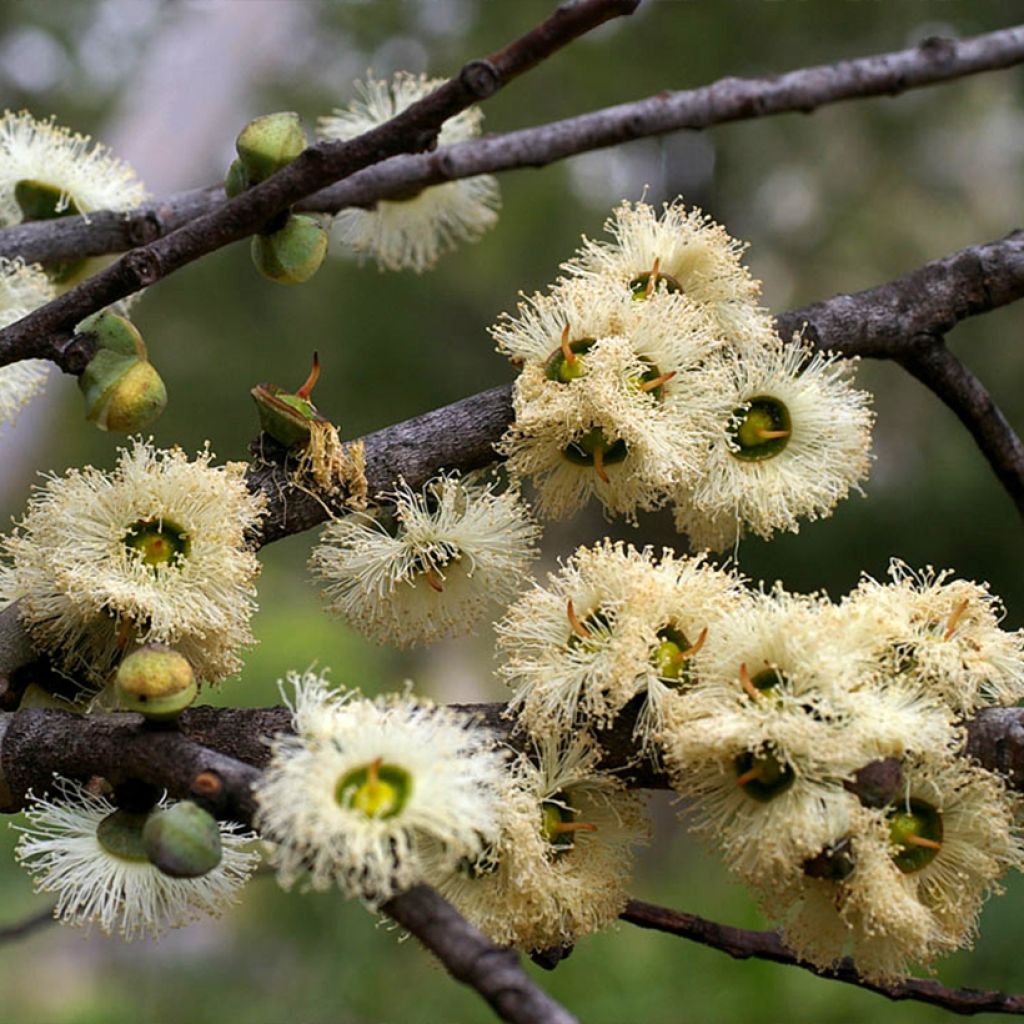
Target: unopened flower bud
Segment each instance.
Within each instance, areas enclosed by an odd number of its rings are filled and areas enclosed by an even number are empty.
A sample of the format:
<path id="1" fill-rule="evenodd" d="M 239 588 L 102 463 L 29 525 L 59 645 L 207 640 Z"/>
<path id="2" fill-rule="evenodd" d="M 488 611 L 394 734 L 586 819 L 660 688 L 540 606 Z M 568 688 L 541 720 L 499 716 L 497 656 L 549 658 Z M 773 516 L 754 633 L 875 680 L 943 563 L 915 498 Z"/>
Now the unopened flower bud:
<path id="1" fill-rule="evenodd" d="M 328 234 L 316 218 L 304 215 L 290 215 L 282 228 L 268 235 L 254 235 L 251 245 L 251 254 L 257 269 L 267 278 L 278 283 L 293 284 L 302 283 L 310 279 L 320 267 L 327 250 Z"/>
<path id="2" fill-rule="evenodd" d="M 248 123 L 236 139 L 236 147 L 240 160 L 252 184 L 261 182 L 296 158 L 306 148 L 306 136 L 296 112 L 279 112 L 258 117 Z"/>
<path id="3" fill-rule="evenodd" d="M 191 801 L 184 801 L 150 813 L 142 830 L 142 842 L 148 860 L 164 874 L 176 878 L 197 878 L 214 869 L 221 862 L 222 848 L 220 833 L 216 820 L 208 813 Z"/>
<path id="4" fill-rule="evenodd" d="M 249 177 L 244 165 L 239 159 L 234 159 L 227 172 L 224 183 L 224 191 L 228 198 L 234 198 L 249 188 L 251 184 Z"/>
<path id="5" fill-rule="evenodd" d="M 162 720 L 175 717 L 195 700 L 198 690 L 196 679 L 190 663 L 178 652 L 158 644 L 151 644 L 134 651 L 123 660 L 117 670 L 114 682 L 119 705 L 122 709 L 139 712 L 151 719 Z"/>

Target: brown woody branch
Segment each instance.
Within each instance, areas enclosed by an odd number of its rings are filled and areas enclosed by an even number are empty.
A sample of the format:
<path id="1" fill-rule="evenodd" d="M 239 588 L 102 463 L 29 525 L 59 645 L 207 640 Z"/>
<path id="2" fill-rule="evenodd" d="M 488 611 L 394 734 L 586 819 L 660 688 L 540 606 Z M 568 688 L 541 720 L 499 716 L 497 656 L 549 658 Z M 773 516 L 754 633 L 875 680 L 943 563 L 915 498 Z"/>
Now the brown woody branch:
<path id="1" fill-rule="evenodd" d="M 820 968 L 799 959 L 782 941 L 775 931 L 750 931 L 720 924 L 689 913 L 677 911 L 636 900 L 630 900 L 620 919 L 640 927 L 669 933 L 724 952 L 736 959 L 754 958 L 799 967 L 823 978 L 842 982 L 877 993 L 893 1001 L 911 1000 L 931 1004 L 962 1015 L 983 1013 L 1024 1014 L 1024 995 L 1011 995 L 1000 992 L 949 988 L 935 981 L 910 978 L 888 983 L 869 981 L 859 975 L 852 961 L 845 960 L 832 969 Z"/>
<path id="2" fill-rule="evenodd" d="M 903 367 L 943 401 L 958 417 L 968 430 L 1017 508 L 1019 514 L 1024 518 L 1024 445 L 984 385 L 946 345 L 941 336 L 925 336 L 914 340 L 897 359 Z"/>
<path id="3" fill-rule="evenodd" d="M 633 12 L 639 0 L 582 0 L 561 6 L 540 25 L 487 58 L 468 62 L 458 74 L 384 124 L 346 142 L 324 142 L 311 147 L 267 180 L 158 239 L 128 252 L 122 259 L 0 332 L 0 365 L 32 357 L 51 359 L 68 372 L 80 372 L 89 356 L 88 344 L 73 341 L 73 329 L 84 317 L 155 282 L 207 254 L 259 231 L 270 219 L 313 192 L 395 154 L 432 148 L 443 123 L 474 103 L 484 99 L 579 36 L 614 17 Z"/>
<path id="4" fill-rule="evenodd" d="M 777 76 L 748 79 L 729 77 L 701 88 L 670 92 L 548 124 L 451 146 L 435 153 L 393 156 L 299 202 L 300 208 L 333 212 L 348 206 L 368 206 L 382 198 L 454 179 L 518 168 L 543 166 L 576 154 L 681 129 L 699 130 L 726 122 L 797 111 L 809 113 L 823 105 L 847 100 L 889 95 L 1013 65 L 1024 59 L 1024 28 L 1009 28 L 966 39 L 931 39 L 902 51 L 796 70 Z M 225 202 L 220 186 L 175 195 L 144 205 L 126 215 L 103 213 L 19 225 L 0 230 L 0 255 L 45 262 L 120 251 L 151 242 L 199 216 L 209 213 Z"/>

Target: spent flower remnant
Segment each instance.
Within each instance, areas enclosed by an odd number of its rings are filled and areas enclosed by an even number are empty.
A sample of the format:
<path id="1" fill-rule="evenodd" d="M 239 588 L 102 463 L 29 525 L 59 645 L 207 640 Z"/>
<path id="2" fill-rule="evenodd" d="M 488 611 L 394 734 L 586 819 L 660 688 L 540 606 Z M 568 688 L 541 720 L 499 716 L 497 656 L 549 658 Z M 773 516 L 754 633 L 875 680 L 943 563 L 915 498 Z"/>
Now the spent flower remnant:
<path id="1" fill-rule="evenodd" d="M 14 826 L 22 832 L 15 856 L 33 877 L 37 891 L 58 894 L 54 917 L 65 923 L 89 927 L 95 923 L 106 935 L 116 931 L 127 940 L 146 935 L 157 937 L 168 929 L 182 926 L 207 916 L 217 916 L 237 901 L 237 894 L 256 868 L 260 854 L 247 849 L 256 837 L 222 822 L 217 828 L 217 855 L 209 869 L 194 877 L 174 876 L 157 867 L 148 855 L 144 831 L 153 814 L 122 811 L 112 801 L 70 780 L 56 779 L 52 797 L 33 799 L 26 812 L 27 826 Z M 151 813 L 160 814 L 175 806 L 162 799 Z"/>
<path id="2" fill-rule="evenodd" d="M 515 488 L 496 494 L 494 486 L 444 473 L 427 482 L 418 493 L 401 481 L 396 491 L 379 496 L 380 500 L 393 502 L 393 512 L 357 513 L 328 523 L 310 561 L 312 569 L 324 584 L 323 593 L 330 610 L 349 621 L 358 631 L 380 642 L 402 646 L 433 641 L 443 636 L 470 630 L 481 618 L 490 604 L 509 600 L 515 594 L 535 554 L 539 530 Z"/>
<path id="3" fill-rule="evenodd" d="M 458 241 L 475 241 L 496 224 L 500 198 L 497 181 L 490 175 L 479 175 L 424 188 L 409 195 L 378 200 L 372 209 L 343 209 L 333 221 L 338 238 L 357 253 L 373 256 L 381 270 L 411 269 L 419 273 L 434 266 L 442 252 L 453 249 Z M 319 119 L 317 132 L 321 139 L 346 141 L 380 126 L 442 85 L 446 81 L 398 71 L 389 83 L 368 74 L 366 82 L 355 83 L 360 99 Z M 438 134 L 438 145 L 446 146 L 479 136 L 483 116 L 478 107 L 470 107 L 446 121 Z"/>
<path id="4" fill-rule="evenodd" d="M 52 299 L 55 293 L 47 277 L 38 266 L 25 264 L 21 259 L 11 260 L 0 256 L 0 328 L 7 327 Z M 42 360 L 25 360 L 0 368 L 0 424 L 13 421 L 20 410 L 43 387 L 49 372 L 49 364 Z"/>
<path id="5" fill-rule="evenodd" d="M 91 467 L 50 478 L 31 496 L 25 517 L 0 544 L 11 568 L 0 579 L 0 602 L 18 601 L 21 618 L 39 647 L 70 672 L 81 672 L 92 682 L 102 686 L 123 654 L 138 642 L 172 645 L 189 661 L 200 679 L 215 682 L 240 670 L 239 649 L 253 643 L 249 622 L 255 608 L 253 585 L 260 565 L 247 544 L 247 534 L 259 525 L 266 502 L 246 489 L 242 462 L 214 468 L 208 448 L 191 461 L 180 449 L 160 450 L 138 438 L 121 451 L 115 470 L 107 474 Z"/>
<path id="6" fill-rule="evenodd" d="M 570 732 L 577 725 L 607 726 L 635 696 L 643 699 L 636 730 L 646 748 L 661 729 L 665 706 L 672 694 L 692 688 L 699 676 L 699 651 L 718 634 L 720 619 L 738 611 L 745 598 L 736 578 L 698 559 L 678 558 L 666 548 L 657 559 L 652 548 L 640 550 L 607 542 L 590 548 L 580 547 L 557 574 L 549 574 L 547 587 L 537 586 L 514 603 L 498 627 L 499 643 L 506 658 L 498 672 L 515 691 L 511 704 L 534 737 Z"/>
<path id="7" fill-rule="evenodd" d="M 532 760 L 522 754 L 509 770 L 501 800 L 500 834 L 478 858 L 461 860 L 455 871 L 433 869 L 428 877 L 468 920 L 500 944 L 513 944 L 528 951 L 570 946 L 583 936 L 611 925 L 625 906 L 633 861 L 633 847 L 647 841 L 648 827 L 642 796 L 626 791 L 620 780 L 598 770 L 602 750 L 586 735 L 551 734 L 537 743 Z"/>
<path id="8" fill-rule="evenodd" d="M 475 860 L 498 834 L 498 797 L 504 780 L 504 760 L 489 733 L 466 717 L 406 694 L 368 700 L 357 693 L 330 691 L 324 679 L 309 671 L 302 676 L 292 673 L 295 736 L 277 736 L 265 778 L 256 791 L 258 826 L 272 845 L 270 858 L 284 887 L 306 878 L 316 891 L 336 885 L 345 893 L 375 907 L 424 878 L 428 861 L 436 866 L 438 858 L 452 870 L 461 858 Z"/>

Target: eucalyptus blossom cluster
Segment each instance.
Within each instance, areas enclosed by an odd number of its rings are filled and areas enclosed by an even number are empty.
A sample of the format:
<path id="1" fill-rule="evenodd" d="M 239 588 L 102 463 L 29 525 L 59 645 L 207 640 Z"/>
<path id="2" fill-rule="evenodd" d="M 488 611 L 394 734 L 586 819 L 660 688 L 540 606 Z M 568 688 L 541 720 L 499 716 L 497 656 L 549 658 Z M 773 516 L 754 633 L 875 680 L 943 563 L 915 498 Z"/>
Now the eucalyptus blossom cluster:
<path id="1" fill-rule="evenodd" d="M 560 570 L 515 603 L 498 628 L 505 660 L 498 672 L 512 688 L 521 723 L 535 736 L 598 730 L 626 709 L 634 713 L 639 747 L 665 768 L 693 823 L 782 926 L 787 941 L 800 956 L 826 967 L 851 952 L 861 972 L 870 977 L 894 977 L 972 942 L 981 905 L 1007 870 L 1022 866 L 1022 849 L 1016 825 L 1018 802 L 998 776 L 964 759 L 962 719 L 987 706 L 1012 705 L 1024 697 L 1024 636 L 1001 629 L 1002 608 L 986 587 L 930 570 L 917 574 L 895 561 L 885 584 L 867 578 L 838 605 L 824 597 L 745 587 L 740 579 L 702 561 L 608 543 L 578 550 Z"/>
<path id="2" fill-rule="evenodd" d="M 798 531 L 800 519 L 825 517 L 867 474 L 872 420 L 869 395 L 852 387 L 849 362 L 818 352 L 798 338 L 783 342 L 758 299 L 760 287 L 740 260 L 745 246 L 700 212 L 675 201 L 659 213 L 644 202 L 620 204 L 606 225 L 614 241 L 585 240 L 550 291 L 523 300 L 516 316 L 505 316 L 491 329 L 500 349 L 521 369 L 514 392 L 515 421 L 501 443 L 513 475 L 533 477 L 541 514 L 555 518 L 569 516 L 594 495 L 609 512 L 634 520 L 638 511 L 672 505 L 678 526 L 697 548 L 726 549 L 748 531 L 766 538 L 779 530 Z"/>

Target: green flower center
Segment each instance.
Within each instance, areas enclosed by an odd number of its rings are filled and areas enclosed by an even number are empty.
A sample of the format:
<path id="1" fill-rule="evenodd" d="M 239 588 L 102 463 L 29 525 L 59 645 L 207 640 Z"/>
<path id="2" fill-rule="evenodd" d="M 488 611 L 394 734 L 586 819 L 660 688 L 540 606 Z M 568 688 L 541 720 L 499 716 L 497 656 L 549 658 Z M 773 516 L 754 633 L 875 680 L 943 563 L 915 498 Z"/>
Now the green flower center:
<path id="1" fill-rule="evenodd" d="M 610 443 L 600 426 L 594 426 L 577 437 L 563 451 L 564 457 L 572 463 L 585 466 L 620 464 L 629 455 L 626 443 L 621 439 Z"/>
<path id="2" fill-rule="evenodd" d="M 735 759 L 736 783 L 746 795 L 758 802 L 767 803 L 783 793 L 791 787 L 795 779 L 795 774 L 792 768 L 768 747 L 755 752 L 751 751 L 744 752 Z"/>
<path id="3" fill-rule="evenodd" d="M 97 840 L 106 852 L 117 858 L 130 862 L 148 862 L 148 858 L 142 838 L 143 827 L 149 817 L 148 813 L 133 813 L 119 809 L 111 813 L 101 820 L 96 829 Z"/>
<path id="4" fill-rule="evenodd" d="M 566 346 L 574 357 L 570 360 L 567 356 L 565 350 L 561 347 L 552 352 L 545 364 L 545 375 L 547 379 L 563 383 L 567 383 L 584 375 L 586 371 L 586 362 L 583 356 L 595 343 L 595 338 L 584 338 L 568 342 Z"/>
<path id="5" fill-rule="evenodd" d="M 571 630 L 567 643 L 570 649 L 582 646 L 584 650 L 591 651 L 597 648 L 597 638 L 610 636 L 612 630 L 613 622 L 610 612 L 599 608 L 580 619 L 571 611 L 569 617 Z"/>
<path id="6" fill-rule="evenodd" d="M 584 831 L 596 831 L 595 825 L 575 820 L 575 810 L 569 794 L 564 790 L 541 802 L 541 832 L 552 853 L 557 856 L 574 849 L 576 832 Z"/>
<path id="7" fill-rule="evenodd" d="M 768 691 L 778 687 L 785 686 L 788 681 L 785 675 L 775 667 L 769 667 L 759 672 L 751 677 L 751 683 L 759 691 Z"/>
<path id="8" fill-rule="evenodd" d="M 129 550 L 138 552 L 144 565 L 154 568 L 170 565 L 179 566 L 190 554 L 191 544 L 189 534 L 182 528 L 167 519 L 159 520 L 140 520 L 130 526 L 124 537 L 124 544 Z"/>
<path id="9" fill-rule="evenodd" d="M 943 826 L 941 813 L 928 802 L 912 798 L 907 805 L 895 809 L 890 815 L 890 840 L 898 849 L 891 857 L 901 872 L 909 874 L 921 870 L 934 860 L 940 851 L 943 837 Z"/>
<path id="10" fill-rule="evenodd" d="M 412 789 L 412 776 L 399 766 L 384 763 L 379 759 L 369 764 L 349 771 L 338 782 L 335 789 L 335 799 L 341 807 L 358 811 L 368 818 L 388 819 L 400 813 L 409 799 Z"/>
<path id="11" fill-rule="evenodd" d="M 658 642 L 652 650 L 650 659 L 659 677 L 663 680 L 676 684 L 674 688 L 681 688 L 693 684 L 692 671 L 689 665 L 689 658 L 696 651 L 688 639 L 682 631 L 672 625 L 667 625 L 657 632 Z"/>
<path id="12" fill-rule="evenodd" d="M 684 291 L 678 280 L 671 275 L 656 271 L 645 271 L 630 280 L 629 286 L 633 299 L 639 301 L 645 300 L 654 290 L 661 288 L 670 293 L 678 293 Z"/>
<path id="13" fill-rule="evenodd" d="M 759 461 L 771 458 L 781 453 L 788 445 L 792 430 L 790 414 L 784 403 L 769 396 L 757 396 L 748 401 L 746 410 L 737 410 L 734 415 L 736 420 L 730 428 L 730 436 L 739 449 L 732 452 L 735 457 L 747 461 Z"/>

